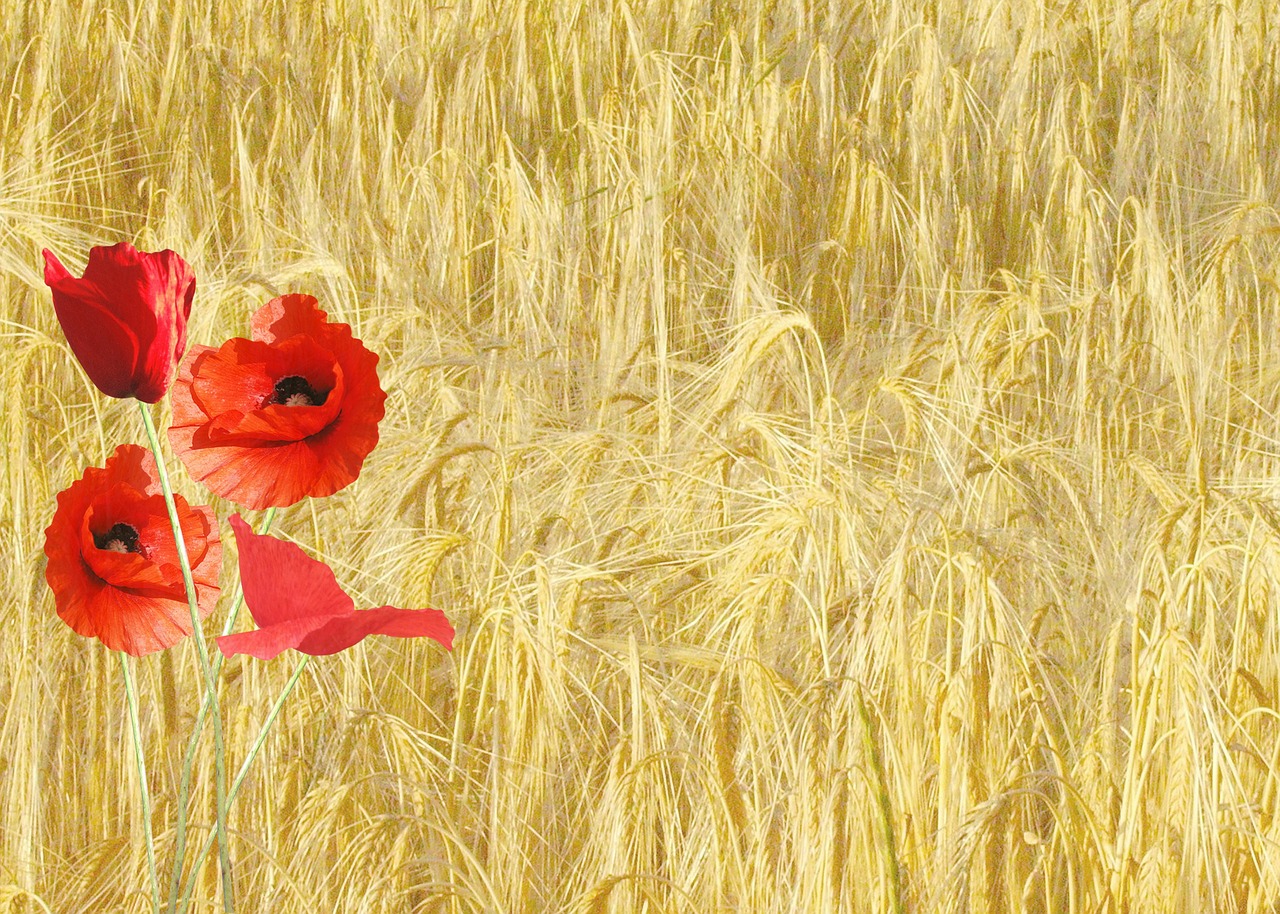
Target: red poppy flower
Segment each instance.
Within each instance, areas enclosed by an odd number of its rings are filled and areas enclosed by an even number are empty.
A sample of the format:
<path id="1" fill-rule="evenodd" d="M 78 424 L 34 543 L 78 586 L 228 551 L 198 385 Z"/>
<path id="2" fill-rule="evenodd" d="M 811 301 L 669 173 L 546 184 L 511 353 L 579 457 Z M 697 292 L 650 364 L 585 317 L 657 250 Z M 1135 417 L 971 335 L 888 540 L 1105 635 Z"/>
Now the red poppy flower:
<path id="1" fill-rule="evenodd" d="M 252 317 L 252 339 L 233 338 L 218 348 L 195 346 L 182 363 L 173 398 L 173 420 L 169 432 L 171 444 L 191 475 L 219 495 L 251 509 L 289 506 L 304 498 L 331 495 L 356 480 L 365 458 L 376 445 L 386 397 L 376 374 L 378 356 L 353 337 L 349 325 L 329 322 L 312 295 L 291 294 L 271 300 Z"/>
<path id="2" fill-rule="evenodd" d="M 330 567 L 306 555 L 300 547 L 271 536 L 255 534 L 238 514 L 230 518 L 239 551 L 239 566 L 245 602 L 259 629 L 217 638 L 217 645 L 225 656 L 244 653 L 267 661 L 290 647 L 310 655 L 330 655 L 355 645 L 371 634 L 399 637 L 431 637 L 451 651 L 454 630 L 442 611 L 434 609 L 409 610 L 387 606 L 357 611 L 351 598 L 340 588 Z"/>
<path id="3" fill-rule="evenodd" d="M 55 311 L 72 350 L 95 386 L 109 396 L 155 403 L 166 394 L 186 345 L 186 325 L 195 291 L 195 276 L 186 262 L 170 249 L 154 253 L 140 252 L 124 241 L 111 247 L 92 247 L 82 279 L 73 277 L 49 250 L 43 250 L 45 263 L 44 280 L 51 290 Z"/>
<path id="4" fill-rule="evenodd" d="M 99 638 L 108 648 L 139 656 L 170 647 L 192 633 L 190 612 L 173 534 L 152 454 L 138 445 L 121 445 L 102 468 L 88 468 L 79 480 L 57 495 L 57 510 L 46 532 L 46 578 L 53 592 L 58 615 L 78 634 Z M 202 616 L 209 614 L 217 599 L 222 547 L 214 516 L 209 507 L 191 507 L 181 495 L 174 495 Z"/>

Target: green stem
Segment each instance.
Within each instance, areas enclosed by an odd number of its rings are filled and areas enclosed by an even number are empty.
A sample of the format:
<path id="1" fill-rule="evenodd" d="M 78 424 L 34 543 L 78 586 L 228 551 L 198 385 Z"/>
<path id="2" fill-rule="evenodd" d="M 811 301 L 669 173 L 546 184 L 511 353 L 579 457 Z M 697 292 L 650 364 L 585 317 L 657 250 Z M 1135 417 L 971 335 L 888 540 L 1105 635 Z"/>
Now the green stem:
<path id="1" fill-rule="evenodd" d="M 124 680 L 139 783 L 140 796 L 153 910 L 159 913 L 159 893 L 152 824 L 152 817 L 147 775 L 139 721 L 137 692 L 130 667 L 125 655 L 122 651 L 119 655 Z"/>
<path id="2" fill-rule="evenodd" d="M 188 799 L 193 766 L 204 724 L 211 704 L 209 695 L 206 693 L 200 707 L 189 742 L 185 757 L 179 790 L 178 811 L 175 833 L 175 852 L 166 911 L 172 914 L 177 910 L 178 896 L 182 881 L 182 866 L 185 850 Z M 242 585 L 238 585 L 222 635 L 232 633 L 244 597 Z M 272 525 L 277 509 L 272 507 L 266 511 L 259 533 L 265 534 Z M 216 679 L 225 658 L 219 653 L 213 657 L 213 674 Z M 186 910 L 185 901 L 181 909 Z"/>
<path id="3" fill-rule="evenodd" d="M 205 683 L 206 698 L 212 708 L 215 752 L 215 780 L 217 833 L 222 881 L 223 907 L 225 914 L 234 914 L 234 904 L 232 874 L 226 828 L 225 754 L 215 681 L 202 628 L 196 591 L 175 502 L 153 420 L 147 405 L 139 400 L 139 408 L 150 446 L 155 457 L 159 478 L 170 520 L 187 595 L 196 647 Z"/>
<path id="4" fill-rule="evenodd" d="M 231 786 L 228 799 L 229 803 L 234 801 L 252 763 L 265 741 L 267 735 L 287 698 L 295 686 L 311 658 L 307 655 L 303 655 L 277 699 L 269 711 L 257 736 L 237 774 Z M 198 853 L 183 893 L 180 910 L 185 912 L 188 908 L 199 872 L 211 848 L 214 836 L 211 832 L 206 838 Z"/>
<path id="5" fill-rule="evenodd" d="M 871 719 L 864 700 L 861 687 L 857 694 L 857 707 L 863 730 L 863 748 L 873 781 L 877 798 L 882 840 L 882 851 L 889 884 L 890 900 L 890 910 L 895 914 L 902 914 L 905 910 L 902 895 L 902 889 L 893 822 L 893 812 L 878 746 L 873 733 Z"/>

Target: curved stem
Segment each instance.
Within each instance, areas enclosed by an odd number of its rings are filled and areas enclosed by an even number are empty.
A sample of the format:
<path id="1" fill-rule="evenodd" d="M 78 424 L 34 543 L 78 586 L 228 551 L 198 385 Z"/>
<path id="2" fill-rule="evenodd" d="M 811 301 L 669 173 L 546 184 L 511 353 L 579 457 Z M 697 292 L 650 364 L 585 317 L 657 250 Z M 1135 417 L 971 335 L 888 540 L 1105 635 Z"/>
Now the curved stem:
<path id="1" fill-rule="evenodd" d="M 178 895 L 182 882 L 182 864 L 185 852 L 187 812 L 191 775 L 205 721 L 211 704 L 210 697 L 206 692 L 199 709 L 185 755 L 179 790 L 177 820 L 175 828 L 175 847 L 169 894 L 166 909 L 171 914 L 177 910 Z M 231 634 L 244 598 L 243 587 L 238 585 L 222 635 Z M 272 525 L 277 509 L 271 506 L 264 516 L 259 533 L 265 534 Z M 225 658 L 219 653 L 214 655 L 212 665 L 213 674 L 216 679 Z M 186 910 L 185 900 L 181 909 Z"/>
<path id="2" fill-rule="evenodd" d="M 257 736 L 237 774 L 231 786 L 228 797 L 229 803 L 234 801 L 252 763 L 265 741 L 267 735 L 287 698 L 295 686 L 311 658 L 307 655 L 303 655 L 277 699 L 269 711 Z M 193 892 L 198 874 L 211 848 L 214 837 L 213 833 L 209 833 L 199 851 L 183 892 L 180 910 L 186 912 Z"/>
<path id="3" fill-rule="evenodd" d="M 226 830 L 225 748 L 223 742 L 220 711 L 218 706 L 216 685 L 201 624 L 196 591 L 175 502 L 153 420 L 147 405 L 139 401 L 139 408 L 150 446 L 155 457 L 160 482 L 170 520 L 187 595 L 196 647 L 205 683 L 206 699 L 212 708 L 215 751 L 215 781 L 217 834 L 219 848 L 224 913 L 231 914 L 234 910 L 233 881 Z"/>
<path id="4" fill-rule="evenodd" d="M 126 691 L 130 725 L 139 782 L 140 797 L 153 911 L 159 913 L 159 893 L 152 824 L 152 817 L 147 775 L 140 728 L 136 687 L 126 655 L 120 651 L 119 656 Z"/>

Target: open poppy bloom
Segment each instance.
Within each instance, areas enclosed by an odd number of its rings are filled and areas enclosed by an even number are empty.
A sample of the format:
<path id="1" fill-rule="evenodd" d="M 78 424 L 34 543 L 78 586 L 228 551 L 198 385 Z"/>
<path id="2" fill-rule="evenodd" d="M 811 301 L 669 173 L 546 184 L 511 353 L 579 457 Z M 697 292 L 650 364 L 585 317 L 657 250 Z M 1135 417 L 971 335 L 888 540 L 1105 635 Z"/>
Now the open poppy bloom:
<path id="1" fill-rule="evenodd" d="M 71 275 L 52 252 L 44 250 L 44 280 L 51 290 L 56 314 L 72 350 L 93 383 L 106 395 L 157 403 L 168 390 L 186 344 L 186 325 L 195 291 L 195 276 L 187 263 L 170 249 L 154 253 L 141 252 L 125 241 L 109 247 L 92 247 L 82 279 Z"/>
<path id="2" fill-rule="evenodd" d="M 232 338 L 217 349 L 196 345 L 183 361 L 173 395 L 173 420 L 168 434 L 175 451 L 191 475 L 219 495 L 251 509 L 289 506 L 304 498 L 331 495 L 357 479 L 364 460 L 376 445 L 386 397 L 376 374 L 378 356 L 353 337 L 349 325 L 329 322 L 313 296 L 292 293 L 269 301 L 252 318 L 252 339 Z"/>
<path id="3" fill-rule="evenodd" d="M 139 656 L 170 647 L 192 633 L 192 623 L 174 537 L 152 454 L 138 445 L 121 445 L 102 468 L 87 468 L 81 478 L 58 495 L 55 516 L 46 531 L 46 578 L 54 594 L 57 613 L 77 634 L 99 638 L 108 648 Z M 181 495 L 174 495 L 202 616 L 209 614 L 217 600 L 222 548 L 212 509 L 190 506 Z"/>
<path id="4" fill-rule="evenodd" d="M 431 637 L 451 651 L 454 630 L 442 611 L 434 609 L 409 610 L 387 606 L 357 611 L 351 598 L 340 588 L 330 567 L 306 555 L 300 547 L 271 536 L 255 534 L 238 514 L 230 518 L 239 551 L 239 566 L 245 602 L 259 629 L 219 637 L 216 644 L 225 656 L 244 653 L 267 661 L 289 648 L 311 655 L 328 655 L 344 650 L 375 634 L 406 638 Z"/>

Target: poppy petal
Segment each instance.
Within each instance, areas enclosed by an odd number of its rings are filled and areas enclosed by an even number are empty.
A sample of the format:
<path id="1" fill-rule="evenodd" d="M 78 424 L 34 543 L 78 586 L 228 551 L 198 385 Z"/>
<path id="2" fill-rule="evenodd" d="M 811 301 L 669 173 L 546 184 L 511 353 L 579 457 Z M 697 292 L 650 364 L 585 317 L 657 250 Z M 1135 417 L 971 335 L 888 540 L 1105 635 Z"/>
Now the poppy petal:
<path id="1" fill-rule="evenodd" d="M 207 359 L 219 350 L 207 346 L 197 345 L 192 347 L 180 364 L 177 382 L 174 386 L 171 398 L 172 413 L 171 426 L 181 426 L 186 427 L 200 425 L 209 420 L 208 415 L 194 399 L 193 390 L 194 373 L 202 370 Z M 266 396 L 267 390 L 263 389 L 261 395 Z"/>
<path id="2" fill-rule="evenodd" d="M 307 654 L 322 655 L 333 654 L 357 644 L 367 636 L 379 634 L 402 638 L 431 637 L 448 649 L 452 649 L 454 630 L 442 611 L 434 609 L 402 609 L 387 606 L 332 617 L 322 626 L 309 633 L 296 644 L 297 649 Z"/>
<path id="3" fill-rule="evenodd" d="M 82 614 L 88 628 L 77 628 L 68 617 L 63 618 L 81 635 L 98 637 L 108 648 L 140 656 L 172 646 L 192 633 L 190 611 L 185 596 L 178 600 L 165 600 L 105 584 L 85 601 Z"/>
<path id="4" fill-rule="evenodd" d="M 339 454 L 339 459 L 329 459 L 313 439 L 258 447 L 246 447 L 238 445 L 216 446 L 209 444 L 206 435 L 199 429 L 171 429 L 170 438 L 175 450 L 186 448 L 185 464 L 189 474 L 213 491 L 244 505 L 254 507 L 292 505 L 306 497 L 321 497 L 332 494 L 349 484 L 353 477 L 345 454 Z"/>
<path id="5" fill-rule="evenodd" d="M 188 360 L 199 358 L 198 378 L 192 376 L 190 391 L 194 404 L 198 409 L 196 416 L 201 423 L 208 421 L 208 417 L 232 410 L 244 412 L 259 406 L 272 394 L 275 382 L 267 364 L 271 354 L 268 346 L 253 341 L 238 338 L 229 340 L 217 349 L 206 347 L 193 348 Z"/>
<path id="6" fill-rule="evenodd" d="M 324 563 L 310 557 L 297 545 L 266 535 L 255 534 L 240 515 L 236 513 L 230 519 L 238 550 L 241 581 L 246 603 L 255 622 L 262 628 L 284 622 L 346 613 L 354 610 L 354 603 L 338 584 L 332 570 Z"/>
<path id="7" fill-rule="evenodd" d="M 242 653 L 269 660 L 290 647 L 311 655 L 331 654 L 345 649 L 374 634 L 402 637 L 431 637 L 450 650 L 455 632 L 442 611 L 434 609 L 409 610 L 386 606 L 356 612 L 352 600 L 341 590 L 330 567 L 308 556 L 298 546 L 267 535 L 255 534 L 239 514 L 230 519 L 237 543 L 244 596 L 258 629 L 217 638 L 217 646 L 227 656 Z"/>
<path id="8" fill-rule="evenodd" d="M 316 617 L 292 619 L 253 630 L 219 637 L 215 641 L 220 651 L 228 657 L 238 654 L 247 654 L 261 660 L 271 660 L 287 649 L 298 647 L 310 633 L 328 624 L 333 617 L 322 615 Z"/>
<path id="9" fill-rule="evenodd" d="M 273 299 L 253 314 L 251 325 L 253 339 L 271 343 L 297 336 L 323 338 L 331 328 L 339 325 L 328 323 L 327 314 L 318 307 L 318 300 L 313 296 L 300 293 L 291 293 Z"/>
<path id="10" fill-rule="evenodd" d="M 52 252 L 45 250 L 45 282 L 50 288 L 56 315 L 73 353 L 94 385 L 110 397 L 124 398 L 130 396 L 141 346 L 138 331 L 122 322 L 113 312 L 105 293 L 94 285 L 75 278 L 67 271 Z"/>
<path id="11" fill-rule="evenodd" d="M 172 525 L 162 496 L 155 496 L 145 505 L 152 510 L 142 518 L 138 530 L 140 543 L 151 560 L 162 566 L 181 567 L 172 531 Z M 192 507 L 181 494 L 174 496 L 188 559 L 197 582 L 201 577 L 195 573 L 197 568 L 209 569 L 204 559 L 210 538 L 217 536 L 216 519 L 210 507 Z M 217 580 L 215 568 L 212 583 Z"/>
<path id="12" fill-rule="evenodd" d="M 115 587 L 128 589 L 136 593 L 182 600 L 185 596 L 185 587 L 180 577 L 175 581 L 172 574 L 166 576 L 162 567 L 144 555 L 134 552 L 119 552 L 97 547 L 91 527 L 91 513 L 86 513 L 81 536 L 81 556 L 88 568 L 104 582 Z"/>
<path id="13" fill-rule="evenodd" d="M 261 407 L 272 397 L 277 381 L 288 376 L 302 376 L 315 391 L 329 392 L 337 382 L 334 374 L 340 370 L 333 354 L 309 337 L 295 337 L 276 345 L 240 338 L 229 340 L 203 360 L 197 374 L 192 377 L 192 391 L 195 402 L 207 418 L 228 411 L 247 412 Z"/>
<path id="14" fill-rule="evenodd" d="M 185 350 L 186 328 L 195 292 L 195 277 L 189 265 L 172 250 L 149 253 L 139 251 L 126 242 L 107 247 L 93 247 L 83 277 L 98 287 L 126 327 L 138 328 L 143 350 L 135 370 L 138 392 L 133 395 L 148 402 L 157 402 L 169 388 L 178 362 Z"/>
<path id="15" fill-rule="evenodd" d="M 337 368 L 334 384 L 323 402 L 316 405 L 291 406 L 282 404 L 271 404 L 245 413 L 227 412 L 215 417 L 204 428 L 208 440 L 219 445 L 256 444 L 299 441 L 321 432 L 337 418 L 346 391 L 341 372 Z"/>
<path id="16" fill-rule="evenodd" d="M 125 524 L 136 539 L 137 552 L 158 566 L 179 569 L 180 563 L 164 498 L 161 494 L 146 495 L 125 487 L 114 487 L 99 493 L 84 510 L 84 522 L 81 534 L 81 549 L 89 565 L 94 566 L 94 554 L 101 552 L 98 543 L 107 538 L 112 527 L 118 524 Z M 214 523 L 212 512 L 207 508 L 192 508 L 181 494 L 175 494 L 175 501 L 189 562 L 193 569 L 201 566 Z M 129 586 L 127 581 L 115 581 L 119 586 Z M 123 567 L 116 563 L 113 568 Z"/>

